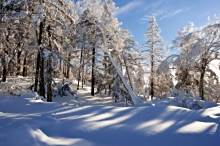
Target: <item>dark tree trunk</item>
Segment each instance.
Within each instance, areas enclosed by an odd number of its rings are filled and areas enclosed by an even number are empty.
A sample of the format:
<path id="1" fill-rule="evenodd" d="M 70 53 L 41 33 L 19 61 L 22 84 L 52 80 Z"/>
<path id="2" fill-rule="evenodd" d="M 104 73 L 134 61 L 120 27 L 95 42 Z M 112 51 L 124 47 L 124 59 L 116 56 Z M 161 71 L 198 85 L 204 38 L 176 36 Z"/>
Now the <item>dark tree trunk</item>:
<path id="1" fill-rule="evenodd" d="M 108 95 L 110 96 L 112 92 L 112 84 L 109 84 L 108 87 Z"/>
<path id="2" fill-rule="evenodd" d="M 38 51 L 36 63 L 36 67 L 35 78 L 34 91 L 37 92 L 38 90 L 39 74 L 40 66 L 40 57 L 41 59 L 40 51 Z"/>
<path id="3" fill-rule="evenodd" d="M 14 56 L 9 60 L 7 68 L 7 74 L 11 75 L 11 76 L 15 75 L 16 74 L 15 72 L 15 68 L 16 64 L 14 62 Z M 15 73 L 15 74 L 14 74 L 14 73 Z"/>
<path id="4" fill-rule="evenodd" d="M 112 83 L 114 82 L 109 82 L 108 89 L 108 95 L 110 96 L 112 92 Z M 111 63 L 109 63 L 108 66 L 108 74 L 111 75 L 111 69 L 112 71 Z"/>
<path id="5" fill-rule="evenodd" d="M 66 79 L 67 77 L 67 67 L 68 67 L 67 63 L 64 62 L 63 65 L 63 74 Z M 67 54 L 65 52 L 65 58 L 67 58 Z"/>
<path id="6" fill-rule="evenodd" d="M 38 53 L 39 58 L 37 58 L 37 60 L 39 59 L 39 69 L 37 64 L 37 69 L 35 69 L 39 71 L 39 94 L 39 95 L 45 97 L 45 92 L 44 77 L 44 57 L 43 50 L 41 47 L 39 53 L 38 51 L 39 55 Z M 43 32 L 44 27 L 44 23 L 45 19 L 43 22 L 40 22 L 39 29 L 38 42 L 38 46 L 41 46 L 42 42 Z M 37 73 L 35 78 L 38 78 L 37 75 L 38 75 Z M 38 83 L 34 82 L 37 84 L 38 84 Z"/>
<path id="7" fill-rule="evenodd" d="M 153 100 L 154 94 L 154 55 L 151 55 L 151 69 L 150 82 L 150 94 L 151 100 Z"/>
<path id="8" fill-rule="evenodd" d="M 2 74 L 2 82 L 6 82 L 7 74 L 7 67 L 4 53 L 3 55 L 2 62 L 3 67 Z"/>
<path id="9" fill-rule="evenodd" d="M 47 100 L 48 102 L 52 102 L 52 70 L 53 72 L 52 67 L 52 59 L 51 54 L 48 59 L 47 66 Z"/>
<path id="10" fill-rule="evenodd" d="M 47 102 L 52 102 L 52 93 L 53 95 L 52 90 L 52 74 L 53 70 L 52 65 L 52 56 L 51 52 L 50 53 L 47 61 Z M 49 47 L 50 51 L 53 51 L 52 50 L 51 40 L 50 26 L 50 24 L 47 29 L 49 38 Z"/>
<path id="11" fill-rule="evenodd" d="M 63 78 L 63 71 L 62 73 L 63 69 L 63 62 L 61 58 L 59 61 L 59 72 L 58 73 L 60 78 Z"/>
<path id="12" fill-rule="evenodd" d="M 45 82 L 44 77 L 45 79 L 44 70 L 44 56 L 43 49 L 42 48 L 41 53 L 40 57 L 41 55 L 40 62 L 40 70 L 39 85 L 39 95 L 45 97 Z"/>
<path id="13" fill-rule="evenodd" d="M 82 55 L 82 69 L 81 82 L 81 86 L 83 89 L 85 82 L 84 76 L 85 68 L 85 64 L 84 66 L 85 60 L 84 55 L 85 51 L 84 53 L 84 46 L 83 48 L 82 52 L 83 50 Z"/>
<path id="14" fill-rule="evenodd" d="M 78 73 L 78 79 L 77 90 L 79 90 L 80 83 L 81 77 L 82 64 L 83 54 L 83 49 L 81 49 L 80 60 L 80 65 Z"/>
<path id="15" fill-rule="evenodd" d="M 105 52 L 104 54 L 104 61 L 103 65 L 104 65 L 105 79 L 107 80 L 108 69 L 106 68 L 108 67 L 107 64 L 107 56 Z M 104 93 L 106 96 L 107 92 L 107 87 L 108 81 L 104 88 Z"/>
<path id="16" fill-rule="evenodd" d="M 62 71 L 62 59 L 60 59 L 59 66 L 60 71 Z"/>
<path id="17" fill-rule="evenodd" d="M 81 82 L 81 88 L 84 88 L 84 81 L 85 83 L 84 78 L 84 58 L 83 61 L 82 69 Z"/>
<path id="18" fill-rule="evenodd" d="M 64 62 L 63 67 L 63 76 L 66 77 L 66 64 Z"/>
<path id="19" fill-rule="evenodd" d="M 67 67 L 66 78 L 69 79 L 70 77 L 70 67 L 67 63 Z M 71 53 L 68 53 L 68 59 L 67 59 L 70 64 L 71 58 Z"/>
<path id="20" fill-rule="evenodd" d="M 205 101 L 204 92 L 204 79 L 205 73 L 205 69 L 202 69 L 200 76 L 199 90 L 199 95 L 203 101 L 204 99 Z"/>
<path id="21" fill-rule="evenodd" d="M 17 76 L 20 75 L 21 65 L 21 55 L 22 51 L 18 51 L 17 54 L 17 73 L 16 74 Z"/>
<path id="22" fill-rule="evenodd" d="M 26 68 L 27 62 L 27 54 L 25 54 L 23 63 L 23 67 L 22 76 L 25 77 L 27 76 L 27 66 Z"/>
<path id="23" fill-rule="evenodd" d="M 36 63 L 36 67 L 35 78 L 34 91 L 37 92 L 38 90 L 39 75 L 40 70 L 41 58 L 41 50 L 40 52 L 41 48 L 40 47 L 40 50 L 38 50 L 37 58 Z M 36 33 L 38 37 L 38 46 L 41 46 L 42 42 L 42 38 L 44 25 L 43 22 L 40 22 L 39 29 L 39 35 L 36 31 Z"/>
<path id="24" fill-rule="evenodd" d="M 204 99 L 205 101 L 204 92 L 204 80 L 207 64 L 208 66 L 208 62 L 206 58 L 207 57 L 204 57 L 206 53 L 204 54 L 202 55 L 204 55 L 201 60 L 201 66 L 200 75 L 199 90 L 199 95 L 203 101 Z"/>
<path id="25" fill-rule="evenodd" d="M 92 50 L 92 70 L 91 83 L 91 95 L 94 96 L 95 94 L 95 61 L 96 57 L 95 59 L 96 55 L 95 57 L 96 53 L 95 46 Z"/>

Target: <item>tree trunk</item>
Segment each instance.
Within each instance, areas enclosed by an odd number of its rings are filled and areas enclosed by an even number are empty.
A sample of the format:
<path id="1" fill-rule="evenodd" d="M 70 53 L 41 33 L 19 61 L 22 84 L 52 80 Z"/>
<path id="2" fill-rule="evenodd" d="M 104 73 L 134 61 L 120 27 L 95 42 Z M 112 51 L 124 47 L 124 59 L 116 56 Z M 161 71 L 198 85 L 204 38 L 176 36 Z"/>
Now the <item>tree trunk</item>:
<path id="1" fill-rule="evenodd" d="M 204 79 L 205 73 L 205 69 L 202 69 L 200 76 L 199 90 L 199 95 L 203 101 L 204 99 L 205 101 L 204 92 Z"/>
<path id="2" fill-rule="evenodd" d="M 130 73 L 128 68 L 126 59 L 124 55 L 123 56 L 124 63 L 125 65 L 126 71 L 130 85 L 133 90 L 132 80 L 131 82 L 131 80 Z"/>
<path id="3" fill-rule="evenodd" d="M 66 78 L 69 79 L 70 75 L 70 67 L 67 63 L 67 67 Z M 71 53 L 68 53 L 68 59 L 67 59 L 69 63 L 71 60 Z"/>
<path id="4" fill-rule="evenodd" d="M 44 76 L 45 78 L 44 71 L 44 53 L 42 48 L 41 53 L 40 57 L 41 55 L 40 62 L 40 70 L 39 85 L 39 95 L 45 97 L 45 85 Z"/>
<path id="5" fill-rule="evenodd" d="M 27 76 L 27 66 L 26 68 L 27 62 L 27 54 L 25 54 L 23 63 L 23 67 L 22 76 L 25 77 Z"/>
<path id="6" fill-rule="evenodd" d="M 92 71 L 91 84 L 91 95 L 94 96 L 95 94 L 95 57 L 96 53 L 95 46 L 92 50 Z"/>
<path id="7" fill-rule="evenodd" d="M 153 100 L 154 94 L 154 55 L 151 55 L 151 69 L 150 82 L 150 94 L 151 100 Z"/>
<path id="8" fill-rule="evenodd" d="M 40 68 L 39 72 L 40 70 L 39 83 L 39 95 L 45 97 L 45 92 L 44 77 L 44 52 L 43 48 L 40 48 L 40 57 L 39 70 Z M 43 31 L 44 27 L 44 22 L 40 22 L 39 31 L 38 45 L 41 46 L 42 42 Z"/>
<path id="9" fill-rule="evenodd" d="M 53 72 L 52 65 L 52 56 L 50 55 L 47 62 L 47 102 L 52 102 L 52 95 L 53 97 L 52 88 L 52 70 Z"/>
<path id="10" fill-rule="evenodd" d="M 107 66 L 108 68 L 107 60 L 107 56 L 105 52 L 104 54 L 104 64 L 103 62 L 104 68 L 105 78 L 107 81 L 108 70 Z M 104 92 L 105 96 L 107 93 L 107 87 L 108 81 L 104 88 L 105 89 Z"/>
<path id="11" fill-rule="evenodd" d="M 53 71 L 52 66 L 52 58 L 51 53 L 50 53 L 47 63 L 47 100 L 48 102 L 52 102 L 52 69 Z"/>
<path id="12" fill-rule="evenodd" d="M 82 69 L 81 82 L 81 88 L 85 87 L 84 86 L 85 81 L 84 76 L 84 74 L 85 70 L 84 72 L 85 68 L 84 63 L 85 63 L 84 56 L 83 54 L 82 56 Z M 83 53 L 84 55 L 84 47 L 83 49 Z"/>
<path id="13" fill-rule="evenodd" d="M 112 83 L 114 82 L 109 82 L 108 89 L 108 95 L 110 96 L 112 92 Z M 109 63 L 108 66 L 108 74 L 111 75 L 111 69 L 112 71 L 111 63 Z"/>
<path id="14" fill-rule="evenodd" d="M 63 63 L 63 76 L 66 77 L 66 63 Z"/>
<path id="15" fill-rule="evenodd" d="M 18 51 L 17 54 L 17 73 L 16 74 L 17 76 L 20 75 L 21 65 L 21 55 L 22 51 Z"/>
<path id="16" fill-rule="evenodd" d="M 41 47 L 38 51 L 37 59 L 36 63 L 36 67 L 35 78 L 34 91 L 37 92 L 38 90 L 39 75 L 41 63 L 41 57 L 42 59 L 41 52 Z M 40 47 L 42 43 L 42 38 L 44 25 L 43 22 L 40 22 L 39 29 L 39 33 L 38 35 L 36 31 L 36 35 L 38 36 L 38 46 Z"/>
<path id="17" fill-rule="evenodd" d="M 83 49 L 81 49 L 80 60 L 80 65 L 78 73 L 78 79 L 77 90 L 79 90 L 80 83 L 81 77 L 82 64 L 83 54 Z"/>
<path id="18" fill-rule="evenodd" d="M 110 96 L 112 92 L 112 84 L 109 84 L 108 87 L 108 95 Z"/>
<path id="19" fill-rule="evenodd" d="M 60 77 L 63 77 L 62 70 L 62 59 L 60 59 L 59 62 L 59 73 Z"/>
<path id="20" fill-rule="evenodd" d="M 2 74 L 2 82 L 6 82 L 7 74 L 7 67 L 5 58 L 5 54 L 3 54 L 2 63 L 3 67 Z"/>
<path id="21" fill-rule="evenodd" d="M 85 83 L 84 78 L 84 58 L 83 60 L 82 70 L 81 81 L 81 87 L 83 90 L 84 86 L 84 81 Z"/>
<path id="22" fill-rule="evenodd" d="M 52 63 L 52 53 L 50 52 L 48 57 L 47 64 L 47 102 L 52 102 L 52 70 L 53 72 Z M 49 50 L 52 51 L 51 39 L 51 35 L 50 30 L 51 29 L 50 26 L 50 24 L 47 28 L 49 39 Z M 69 56 L 67 57 L 70 57 L 70 53 Z"/>
<path id="23" fill-rule="evenodd" d="M 13 63 L 14 59 L 14 55 L 9 61 L 7 67 L 7 74 L 9 74 L 11 76 L 16 75 L 14 74 L 15 72 L 15 66 L 17 66 Z"/>
<path id="24" fill-rule="evenodd" d="M 40 51 L 38 51 L 36 63 L 36 67 L 35 78 L 34 91 L 37 92 L 38 90 L 39 74 L 40 66 L 40 60 L 41 56 Z"/>

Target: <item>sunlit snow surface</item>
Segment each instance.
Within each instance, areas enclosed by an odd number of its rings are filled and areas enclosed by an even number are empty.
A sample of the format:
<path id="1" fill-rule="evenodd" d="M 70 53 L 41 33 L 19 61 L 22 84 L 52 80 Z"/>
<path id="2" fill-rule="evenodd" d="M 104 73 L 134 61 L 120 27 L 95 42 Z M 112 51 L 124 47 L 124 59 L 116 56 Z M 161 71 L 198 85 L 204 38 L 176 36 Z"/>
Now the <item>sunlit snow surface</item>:
<path id="1" fill-rule="evenodd" d="M 199 110 L 192 110 L 175 106 L 168 106 L 170 101 L 175 101 L 170 98 L 145 104 L 138 107 L 125 107 L 114 104 L 111 97 L 105 97 L 101 95 L 94 97 L 89 96 L 90 90 L 89 86 L 79 91 L 79 98 L 65 97 L 54 98 L 54 103 L 47 103 L 38 98 L 38 95 L 26 90 L 20 90 L 27 88 L 31 79 L 24 78 L 8 79 L 8 83 L 0 83 L 0 146 L 180 146 L 220 146 L 220 106 L 216 105 L 203 106 L 207 109 Z M 176 102 L 172 103 L 171 105 L 177 105 Z"/>
<path id="2" fill-rule="evenodd" d="M 59 103 L 47 103 L 36 101 L 32 98 L 15 96 L 0 96 L 0 146 L 13 146 L 17 145 L 22 146 L 137 146 L 175 146 L 179 145 L 190 146 L 194 146 L 198 145 L 205 146 L 220 146 L 220 129 L 219 125 L 220 121 L 220 107 L 215 107 L 204 110 L 195 111 L 173 106 L 162 105 L 135 107 L 121 107 L 98 105 L 85 106 L 75 107 L 71 104 L 67 104 L 63 105 Z"/>

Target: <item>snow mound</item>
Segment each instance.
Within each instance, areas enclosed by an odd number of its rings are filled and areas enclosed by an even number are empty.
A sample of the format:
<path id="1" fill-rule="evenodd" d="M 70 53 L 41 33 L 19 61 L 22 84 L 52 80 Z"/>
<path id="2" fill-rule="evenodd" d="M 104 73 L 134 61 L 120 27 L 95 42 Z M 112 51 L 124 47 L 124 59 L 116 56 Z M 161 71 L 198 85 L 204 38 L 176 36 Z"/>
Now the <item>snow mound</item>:
<path id="1" fill-rule="evenodd" d="M 153 101 L 152 104 L 157 105 L 170 105 L 174 106 L 181 107 L 193 110 L 196 110 L 205 109 L 218 106 L 218 104 L 212 102 L 206 101 L 201 100 L 200 97 L 169 97 L 162 99 Z"/>

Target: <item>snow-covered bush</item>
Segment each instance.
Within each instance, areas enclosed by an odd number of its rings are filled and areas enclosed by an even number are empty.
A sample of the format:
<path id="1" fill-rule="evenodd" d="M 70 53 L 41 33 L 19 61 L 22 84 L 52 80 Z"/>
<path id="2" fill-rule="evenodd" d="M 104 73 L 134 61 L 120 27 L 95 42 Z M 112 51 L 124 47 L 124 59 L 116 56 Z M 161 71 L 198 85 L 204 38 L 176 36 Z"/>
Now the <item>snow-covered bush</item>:
<path id="1" fill-rule="evenodd" d="M 202 100 L 201 97 L 194 97 L 193 94 L 187 91 L 174 89 L 171 92 L 170 97 L 168 97 L 162 100 L 161 102 L 165 103 L 169 105 L 173 105 L 175 106 L 182 107 L 195 110 L 207 108 L 212 107 L 217 105 L 216 103 L 205 101 Z"/>
<path id="2" fill-rule="evenodd" d="M 172 105 L 186 108 L 194 110 L 196 110 L 208 108 L 215 106 L 217 106 L 217 104 L 210 102 L 201 100 L 201 98 L 199 97 L 170 97 L 168 98 L 169 100 L 169 104 Z"/>
<path id="3" fill-rule="evenodd" d="M 175 97 L 181 97 L 185 98 L 187 97 L 191 97 L 194 95 L 192 93 L 187 90 L 184 90 L 176 89 L 175 88 L 171 90 L 170 96 Z"/>
<path id="4" fill-rule="evenodd" d="M 201 100 L 201 98 L 199 97 L 185 97 L 187 96 L 183 97 L 179 96 L 177 97 L 169 97 L 159 100 L 160 99 L 153 101 L 153 103 L 151 104 L 156 105 L 165 106 L 169 105 L 174 106 L 181 107 L 193 110 L 196 110 L 205 109 L 217 106 L 217 104 L 213 102 L 205 101 Z"/>
<path id="5" fill-rule="evenodd" d="M 54 88 L 54 96 L 57 97 L 69 96 L 73 96 L 76 97 L 77 95 L 77 91 L 76 91 L 71 88 L 71 84 L 73 83 L 69 82 L 66 82 L 62 81 L 62 82 L 57 83 Z"/>

